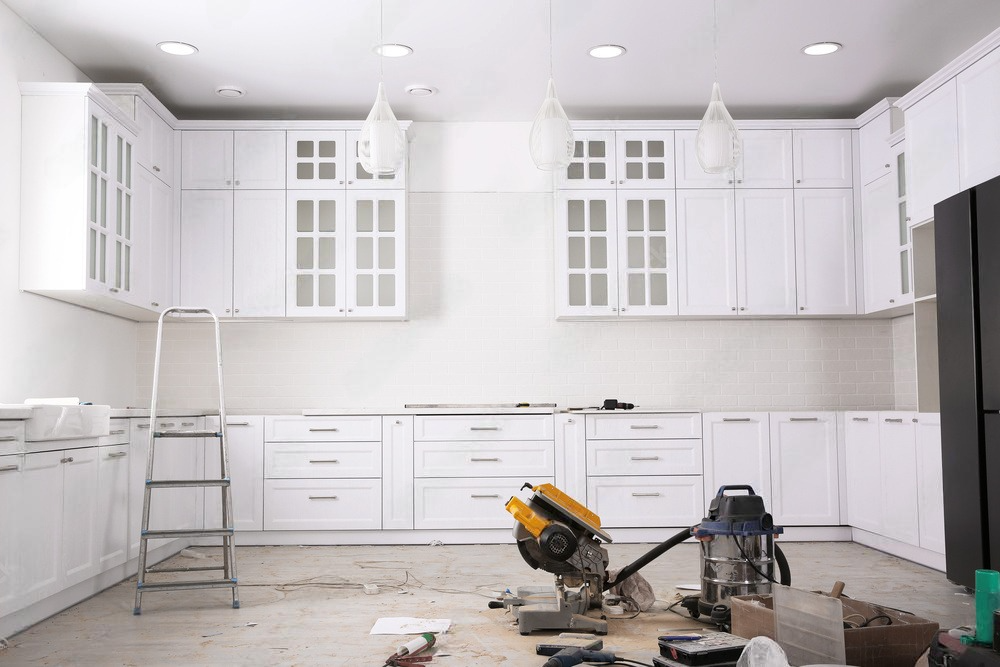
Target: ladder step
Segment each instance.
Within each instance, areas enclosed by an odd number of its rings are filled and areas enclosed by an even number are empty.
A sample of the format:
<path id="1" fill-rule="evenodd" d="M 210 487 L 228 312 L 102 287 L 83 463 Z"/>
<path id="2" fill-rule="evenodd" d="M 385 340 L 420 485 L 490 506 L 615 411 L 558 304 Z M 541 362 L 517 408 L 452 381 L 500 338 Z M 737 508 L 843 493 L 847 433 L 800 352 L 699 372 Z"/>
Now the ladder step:
<path id="1" fill-rule="evenodd" d="M 211 588 L 234 588 L 238 585 L 236 578 L 229 580 L 225 579 L 221 580 L 204 580 L 148 583 L 144 581 L 138 585 L 138 590 L 144 593 L 149 592 L 168 590 L 181 590 Z"/>
<path id="2" fill-rule="evenodd" d="M 223 434 L 219 431 L 211 430 L 168 430 L 164 431 L 153 431 L 153 438 L 197 438 L 212 437 L 221 438 Z"/>
<path id="3" fill-rule="evenodd" d="M 181 480 L 146 480 L 145 485 L 150 488 L 166 488 L 189 487 L 225 487 L 231 485 L 231 481 L 228 477 L 224 479 Z"/>
<path id="4" fill-rule="evenodd" d="M 221 571 L 225 570 L 225 566 L 203 566 L 199 567 L 173 568 L 147 568 L 145 572 L 153 574 L 175 572 L 211 571 Z"/>
<path id="5" fill-rule="evenodd" d="M 177 530 L 147 530 L 141 533 L 141 539 L 152 539 L 190 537 L 201 537 L 212 536 L 227 537 L 235 535 L 233 529 L 220 528 L 222 529 L 199 529 Z"/>

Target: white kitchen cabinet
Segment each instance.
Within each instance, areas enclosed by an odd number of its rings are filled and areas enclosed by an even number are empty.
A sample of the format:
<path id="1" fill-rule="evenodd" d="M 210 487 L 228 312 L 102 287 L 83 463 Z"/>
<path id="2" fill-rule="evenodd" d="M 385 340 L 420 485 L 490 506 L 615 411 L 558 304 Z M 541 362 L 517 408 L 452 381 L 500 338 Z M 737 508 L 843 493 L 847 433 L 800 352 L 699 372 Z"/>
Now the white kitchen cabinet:
<path id="1" fill-rule="evenodd" d="M 287 158 L 287 176 L 286 181 L 288 189 L 312 189 L 331 190 L 354 189 L 404 189 L 406 184 L 406 166 L 393 173 L 374 176 L 363 168 L 359 160 L 357 146 L 361 131 L 355 130 L 297 130 L 287 132 L 286 144 Z"/>
<path id="2" fill-rule="evenodd" d="M 706 173 L 698 162 L 696 151 L 697 130 L 679 130 L 675 132 L 676 138 L 676 185 L 678 189 L 717 188 L 725 189 L 736 188 L 793 188 L 792 130 L 740 130 L 743 143 L 742 156 L 734 172 L 715 174 Z"/>
<path id="3" fill-rule="evenodd" d="M 129 449 L 125 433 L 126 443 L 98 447 L 97 504 L 97 527 L 98 561 L 99 571 L 103 572 L 126 562 L 128 549 L 128 507 L 130 474 Z"/>
<path id="4" fill-rule="evenodd" d="M 616 199 L 615 194 L 600 190 L 584 191 L 562 191 L 556 192 L 556 275 L 557 279 L 556 316 L 617 316 L 619 307 Z"/>
<path id="5" fill-rule="evenodd" d="M 916 415 L 915 430 L 917 487 L 917 506 L 919 521 L 919 547 L 944 555 L 945 549 L 941 436 L 940 425 L 940 413 L 920 413 Z"/>
<path id="6" fill-rule="evenodd" d="M 796 277 L 794 199 L 791 189 L 741 189 L 736 191 L 735 207 L 736 219 L 736 267 L 738 315 L 794 315 L 796 311 Z"/>
<path id="7" fill-rule="evenodd" d="M 145 168 L 168 187 L 172 186 L 174 173 L 174 129 L 163 119 L 143 99 L 135 98 L 135 119 L 139 127 L 135 148 L 137 164 Z"/>
<path id="8" fill-rule="evenodd" d="M 994 49 L 956 76 L 957 96 L 959 174 L 959 189 L 965 190 L 1000 174 L 1000 129 L 995 121 L 1000 112 L 1000 49 Z"/>
<path id="9" fill-rule="evenodd" d="M 853 169 L 852 130 L 846 129 L 792 130 L 794 188 L 851 188 L 853 184 Z"/>
<path id="10" fill-rule="evenodd" d="M 770 437 L 770 423 L 767 413 L 703 413 L 704 490 L 706 505 L 715 497 L 720 487 L 728 485 L 750 485 L 756 494 L 762 497 L 766 508 L 772 507 Z"/>
<path id="11" fill-rule="evenodd" d="M 856 299 L 854 216 L 852 190 L 832 189 L 796 189 L 794 193 L 795 209 L 796 277 L 798 310 L 801 315 L 855 314 L 857 310 Z"/>
<path id="12" fill-rule="evenodd" d="M 681 189 L 733 189 L 736 180 L 734 172 L 712 173 L 705 172 L 697 157 L 696 146 L 697 130 L 677 130 L 675 136 L 676 188 Z"/>
<path id="13" fill-rule="evenodd" d="M 285 192 L 272 190 L 185 190 L 182 194 L 180 280 L 180 302 L 209 308 L 220 317 L 279 317 L 285 315 Z"/>
<path id="14" fill-rule="evenodd" d="M 227 417 L 228 448 L 233 519 L 235 531 L 259 531 L 263 529 L 264 435 L 263 417 L 258 416 Z M 223 527 L 221 495 L 220 488 L 210 487 L 205 490 L 204 508 L 205 512 L 204 524 L 206 528 Z M 207 443 L 208 449 L 204 455 L 205 479 L 220 479 L 221 469 L 216 438 Z M 206 417 L 206 428 L 214 430 L 219 428 L 219 417 Z"/>
<path id="15" fill-rule="evenodd" d="M 400 190 L 339 192 L 316 190 L 297 190 L 287 192 L 286 310 L 287 316 L 303 316 L 400 319 L 406 316 L 406 247 L 405 192 Z"/>
<path id="16" fill-rule="evenodd" d="M 737 313 L 736 222 L 734 191 L 705 190 L 677 190 L 678 311 L 679 315 L 717 315 Z"/>
<path id="17" fill-rule="evenodd" d="M 919 542 L 918 496 L 917 487 L 917 461 L 915 445 L 915 414 L 907 412 L 879 412 L 879 440 L 882 476 L 881 483 L 883 523 L 882 534 L 893 539 L 916 546 Z"/>
<path id="18" fill-rule="evenodd" d="M 889 173 L 865 185 L 862 194 L 862 241 L 864 266 L 865 298 L 864 310 L 867 314 L 903 304 L 903 285 L 901 281 L 899 254 L 900 239 L 899 234 L 897 183 L 894 173 Z"/>
<path id="19" fill-rule="evenodd" d="M 264 530 L 377 530 L 381 528 L 381 479 L 265 479 L 264 484 Z"/>
<path id="20" fill-rule="evenodd" d="M 399 529 L 408 530 L 413 528 L 413 492 L 414 488 L 413 475 L 414 458 L 413 454 L 414 432 L 414 419 L 411 415 L 382 416 L 382 528 L 386 530 Z"/>
<path id="21" fill-rule="evenodd" d="M 669 130 L 619 130 L 615 131 L 574 131 L 575 146 L 574 154 L 567 168 L 558 173 L 557 189 L 670 189 L 674 187 L 675 170 L 674 132 Z"/>
<path id="22" fill-rule="evenodd" d="M 617 194 L 617 260 L 619 293 L 618 300 L 620 316 L 667 315 L 677 313 L 676 293 L 677 281 L 675 204 L 672 192 L 660 190 L 626 190 Z M 585 255 L 585 250 L 579 243 L 583 238 L 574 235 L 576 240 L 567 239 L 569 251 L 575 255 L 569 260 L 576 266 Z M 570 293 L 581 291 L 581 285 L 574 285 L 574 274 L 570 274 Z"/>
<path id="23" fill-rule="evenodd" d="M 532 491 L 521 488 L 527 480 L 534 485 L 553 484 L 553 477 L 545 477 L 526 480 L 521 477 L 510 478 L 418 478 L 414 480 L 414 528 L 419 530 L 442 529 L 511 529 L 515 521 L 505 507 L 511 497 L 516 496 L 525 501 Z"/>
<path id="24" fill-rule="evenodd" d="M 133 273 L 133 285 L 137 303 L 154 311 L 159 311 L 174 304 L 173 289 L 175 245 L 174 199 L 170 187 L 145 169 L 137 169 L 134 176 L 133 223 L 135 230 Z"/>
<path id="25" fill-rule="evenodd" d="M 831 412 L 808 413 L 792 412 L 773 412 L 769 414 L 772 504 L 770 510 L 776 524 L 784 526 L 807 526 L 840 525 L 840 509 L 837 426 L 836 414 Z"/>
<path id="26" fill-rule="evenodd" d="M 847 519 L 849 525 L 874 533 L 881 534 L 884 523 L 882 508 L 882 458 L 880 452 L 879 422 L 877 412 L 847 412 L 844 416 L 845 433 L 844 438 L 846 467 Z"/>
<path id="27" fill-rule="evenodd" d="M 615 131 L 574 131 L 574 153 L 570 163 L 565 170 L 558 173 L 557 180 L 557 189 L 613 189 L 617 186 L 616 151 Z"/>
<path id="28" fill-rule="evenodd" d="M 286 168 L 286 139 L 284 130 L 183 130 L 181 146 L 182 189 L 244 189 L 251 190 L 284 189 Z"/>
<path id="29" fill-rule="evenodd" d="M 702 476 L 697 475 L 601 477 L 588 477 L 588 508 L 600 516 L 602 528 L 651 528 L 692 526 L 700 522 L 704 515 Z"/>
<path id="30" fill-rule="evenodd" d="M 957 86 L 955 79 L 951 79 L 905 110 L 907 179 L 909 196 L 908 203 L 912 224 L 923 222 L 933 217 L 933 205 L 961 190 L 959 155 Z"/>
<path id="31" fill-rule="evenodd" d="M 864 186 L 878 179 L 891 173 L 895 157 L 888 141 L 890 135 L 902 126 L 902 112 L 890 104 L 895 101 L 886 99 L 872 109 L 881 108 L 885 109 L 859 128 L 859 139 L 860 185 Z M 883 106 L 889 104 L 887 108 Z"/>
<path id="32" fill-rule="evenodd" d="M 4 539 L 0 540 L 0 607 L 5 613 L 20 608 L 21 587 L 23 580 L 20 568 L 22 533 L 24 527 L 21 506 L 24 499 L 22 468 L 24 464 L 24 456 L 20 454 L 0 455 L 0 527 L 3 531 Z"/>
<path id="33" fill-rule="evenodd" d="M 92 84 L 22 84 L 21 89 L 21 240 L 20 288 L 29 291 L 118 314 L 135 314 L 135 305 L 144 302 L 134 295 L 132 277 L 134 268 L 132 210 L 135 125 Z"/>

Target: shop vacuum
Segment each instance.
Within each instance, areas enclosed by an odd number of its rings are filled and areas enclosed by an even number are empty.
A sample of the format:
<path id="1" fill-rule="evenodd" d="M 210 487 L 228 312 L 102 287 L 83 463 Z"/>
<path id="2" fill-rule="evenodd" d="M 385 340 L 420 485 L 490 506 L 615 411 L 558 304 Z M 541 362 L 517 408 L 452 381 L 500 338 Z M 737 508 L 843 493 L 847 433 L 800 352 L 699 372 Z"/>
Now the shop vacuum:
<path id="1" fill-rule="evenodd" d="M 693 536 L 701 545 L 702 594 L 685 597 L 681 603 L 695 619 L 704 616 L 724 630 L 730 627 L 730 597 L 738 595 L 770 594 L 772 583 L 790 584 L 788 564 L 773 538 L 784 530 L 774 525 L 771 515 L 765 511 L 763 500 L 749 485 L 722 486 L 710 504 L 708 515 L 696 526 L 680 531 L 619 571 L 612 579 L 607 572 L 608 554 L 601 541 L 611 543 L 611 537 L 601 529 L 600 518 L 551 484 L 524 485 L 534 492 L 526 503 L 513 496 L 506 507 L 516 520 L 514 534 L 522 557 L 533 569 L 543 569 L 557 575 L 554 588 L 522 588 L 490 604 L 490 608 L 509 608 L 517 619 L 521 635 L 537 630 L 582 630 L 604 634 L 608 631 L 606 621 L 583 615 L 587 609 L 601 606 L 601 594 L 624 581 L 671 548 Z M 745 491 L 747 495 L 729 495 L 735 491 Z M 777 570 L 781 579 L 774 579 Z"/>

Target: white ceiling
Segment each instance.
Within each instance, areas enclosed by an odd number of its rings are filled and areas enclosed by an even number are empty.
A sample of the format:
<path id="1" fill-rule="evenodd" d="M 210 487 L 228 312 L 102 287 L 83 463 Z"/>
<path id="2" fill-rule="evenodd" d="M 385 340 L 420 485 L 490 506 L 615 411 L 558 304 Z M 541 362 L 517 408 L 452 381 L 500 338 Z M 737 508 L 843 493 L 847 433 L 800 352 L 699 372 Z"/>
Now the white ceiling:
<path id="1" fill-rule="evenodd" d="M 379 0 L 2 0 L 94 81 L 143 83 L 180 118 L 363 119 L 373 103 L 379 74 L 379 58 L 372 52 L 379 30 Z M 883 97 L 902 95 L 1000 26 L 1000 2 L 993 0 L 718 0 L 718 77 L 726 104 L 735 118 L 853 118 Z M 543 0 L 383 0 L 383 41 L 409 44 L 415 53 L 402 59 L 384 59 L 384 78 L 390 102 L 400 120 L 531 121 L 542 101 L 549 72 L 549 3 Z M 559 97 L 571 119 L 697 119 L 704 113 L 713 80 L 713 4 L 711 0 L 551 0 L 553 71 Z M 801 54 L 801 46 L 821 40 L 841 41 L 845 49 L 822 59 Z M 189 41 L 201 50 L 192 57 L 162 54 L 154 45 L 163 40 Z M 629 49 L 625 57 L 600 61 L 587 55 L 589 46 L 615 42 Z M 242 99 L 223 99 L 213 93 L 219 85 L 236 85 L 247 90 Z M 439 94 L 418 99 L 403 92 L 411 84 L 435 86 Z"/>

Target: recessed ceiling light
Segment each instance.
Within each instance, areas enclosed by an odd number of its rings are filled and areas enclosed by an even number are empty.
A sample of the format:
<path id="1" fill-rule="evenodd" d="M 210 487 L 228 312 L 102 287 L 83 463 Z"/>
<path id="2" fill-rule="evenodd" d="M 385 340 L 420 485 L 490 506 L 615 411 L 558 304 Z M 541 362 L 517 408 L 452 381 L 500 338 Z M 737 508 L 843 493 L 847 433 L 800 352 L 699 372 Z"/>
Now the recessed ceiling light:
<path id="1" fill-rule="evenodd" d="M 156 44 L 163 52 L 173 55 L 185 56 L 194 54 L 198 52 L 197 47 L 187 43 L 176 41 L 166 41 Z"/>
<path id="2" fill-rule="evenodd" d="M 626 53 L 626 49 L 619 45 L 607 44 L 591 47 L 589 50 L 589 55 L 596 58 L 605 59 L 618 57 Z"/>
<path id="3" fill-rule="evenodd" d="M 218 87 L 215 92 L 221 97 L 230 98 L 239 98 L 245 95 L 245 90 L 237 86 L 226 85 Z"/>
<path id="4" fill-rule="evenodd" d="M 438 91 L 434 87 L 423 85 L 413 85 L 405 87 L 405 92 L 411 95 L 420 97 L 433 95 Z"/>
<path id="5" fill-rule="evenodd" d="M 831 54 L 841 49 L 842 47 L 841 43 L 831 42 L 820 42 L 808 45 L 802 48 L 802 52 L 806 54 L 815 56 Z"/>
<path id="6" fill-rule="evenodd" d="M 401 44 L 390 43 L 377 45 L 373 49 L 375 53 L 381 56 L 393 58 L 406 56 L 412 53 L 413 49 L 407 45 Z"/>

